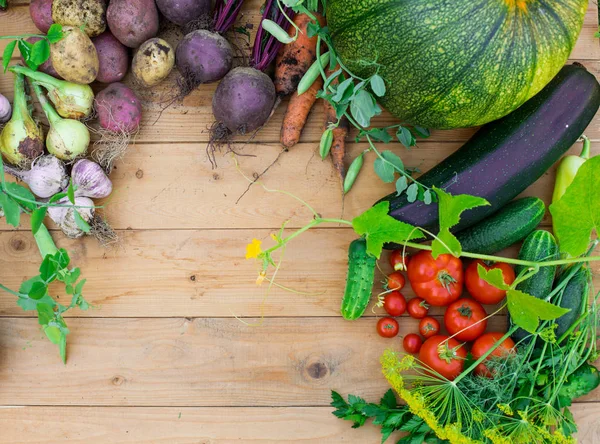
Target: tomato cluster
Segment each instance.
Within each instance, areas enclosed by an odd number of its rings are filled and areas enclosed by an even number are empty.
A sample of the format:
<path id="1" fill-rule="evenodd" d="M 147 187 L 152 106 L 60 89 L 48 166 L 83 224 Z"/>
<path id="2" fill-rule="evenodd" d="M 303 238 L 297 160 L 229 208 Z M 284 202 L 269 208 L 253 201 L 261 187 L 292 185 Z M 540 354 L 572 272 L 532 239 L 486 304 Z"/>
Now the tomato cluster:
<path id="1" fill-rule="evenodd" d="M 479 358 L 503 337 L 503 333 L 485 333 L 488 316 L 482 304 L 497 304 L 505 298 L 506 292 L 491 286 L 479 277 L 478 268 L 482 266 L 485 270 L 500 269 L 507 284 L 513 284 L 516 275 L 510 265 L 502 263 L 489 263 L 479 260 L 471 261 L 465 269 L 460 259 L 448 254 L 444 254 L 434 258 L 430 251 L 421 251 L 410 256 L 403 255 L 403 250 L 394 250 L 389 257 L 390 264 L 395 271 L 388 276 L 386 283 L 386 292 L 382 302 L 383 307 L 389 316 L 378 320 L 377 329 L 380 336 L 388 338 L 397 336 L 399 329 L 398 321 L 393 318 L 403 315 L 406 311 L 413 318 L 419 320 L 419 332 L 405 335 L 403 339 L 403 346 L 406 353 L 418 354 L 420 361 L 435 373 L 452 380 L 462 372 L 467 353 L 466 343 L 472 342 L 471 353 L 475 359 Z M 443 324 L 450 337 L 440 333 L 440 322 L 428 314 L 430 306 L 446 307 L 444 313 Z M 513 340 L 505 339 L 491 355 L 498 356 L 513 351 L 515 346 Z M 407 302 L 405 298 L 400 292 L 407 283 L 402 271 L 406 271 L 409 283 L 416 296 Z M 491 373 L 483 362 L 475 369 L 476 374 L 491 377 Z M 463 297 L 463 291 L 465 287 L 472 298 Z"/>

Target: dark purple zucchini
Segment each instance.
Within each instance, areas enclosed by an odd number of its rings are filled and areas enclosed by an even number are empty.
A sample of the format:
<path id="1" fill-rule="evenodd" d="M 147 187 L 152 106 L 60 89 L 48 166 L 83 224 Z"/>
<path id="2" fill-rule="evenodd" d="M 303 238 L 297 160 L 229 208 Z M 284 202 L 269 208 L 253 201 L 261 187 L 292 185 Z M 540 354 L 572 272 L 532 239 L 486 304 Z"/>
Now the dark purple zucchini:
<path id="1" fill-rule="evenodd" d="M 461 217 L 461 222 L 452 231 L 459 231 L 476 223 L 500 209 L 543 175 L 578 139 L 596 114 L 600 105 L 600 86 L 595 77 L 579 64 L 564 67 L 543 90 L 515 111 L 503 118 L 485 125 L 462 147 L 418 179 L 425 186 L 436 186 L 454 194 L 468 194 L 482 197 L 488 200 L 491 205 L 467 211 Z M 390 202 L 390 215 L 399 220 L 430 230 L 438 230 L 438 205 L 434 203 L 427 205 L 420 201 L 409 203 L 405 194 L 398 196 L 394 192 L 381 200 Z"/>

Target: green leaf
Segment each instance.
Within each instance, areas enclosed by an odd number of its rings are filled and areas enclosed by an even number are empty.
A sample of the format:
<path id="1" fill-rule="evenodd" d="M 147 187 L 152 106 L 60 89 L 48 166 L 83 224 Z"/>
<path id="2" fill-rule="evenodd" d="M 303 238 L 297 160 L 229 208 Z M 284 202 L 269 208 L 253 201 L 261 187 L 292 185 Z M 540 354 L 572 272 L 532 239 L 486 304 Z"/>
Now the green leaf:
<path id="1" fill-rule="evenodd" d="M 59 270 L 62 269 L 66 268 L 69 264 L 70 262 L 70 258 L 67 251 L 65 249 L 61 248 L 59 251 L 54 254 L 53 258 L 56 262 Z"/>
<path id="2" fill-rule="evenodd" d="M 91 229 L 90 225 L 83 219 L 78 210 L 74 209 L 74 217 L 77 227 L 85 233 L 89 233 Z"/>
<path id="3" fill-rule="evenodd" d="M 408 188 L 407 191 L 407 198 L 410 203 L 412 203 L 416 201 L 417 200 L 419 188 L 417 184 L 413 182 Z"/>
<path id="4" fill-rule="evenodd" d="M 383 142 L 384 143 L 388 143 L 392 141 L 392 137 L 387 130 L 380 128 L 373 128 L 365 132 L 364 130 L 360 132 L 357 138 L 357 142 L 362 136 L 367 135 L 374 140 Z"/>
<path id="5" fill-rule="evenodd" d="M 33 282 L 33 283 L 30 290 L 29 289 L 28 295 L 31 299 L 38 300 L 42 299 L 47 293 L 47 286 L 44 282 L 36 281 L 38 282 Z"/>
<path id="6" fill-rule="evenodd" d="M 397 131 L 396 135 L 398 139 L 405 147 L 409 148 L 416 145 L 416 140 L 415 138 L 408 128 L 401 126 L 400 126 Z"/>
<path id="7" fill-rule="evenodd" d="M 33 63 L 39 66 L 46 62 L 50 56 L 50 47 L 48 41 L 45 39 L 41 39 L 34 43 L 31 49 L 30 58 Z"/>
<path id="8" fill-rule="evenodd" d="M 42 224 L 47 212 L 47 207 L 40 207 L 32 212 L 30 217 L 31 227 L 32 232 L 35 236 Z"/>
<path id="9" fill-rule="evenodd" d="M 359 125 L 366 128 L 370 126 L 371 118 L 381 113 L 381 111 L 372 95 L 366 90 L 362 89 L 356 93 L 351 102 L 350 108 L 352 115 Z"/>
<path id="10" fill-rule="evenodd" d="M 13 182 L 8 182 L 10 183 L 6 183 L 7 190 L 11 193 L 13 199 L 23 207 L 32 210 L 36 210 L 37 206 L 35 202 L 36 200 L 35 196 L 31 192 L 31 191 L 23 186 Z"/>
<path id="11" fill-rule="evenodd" d="M 428 190 L 425 190 L 423 197 L 423 202 L 427 205 L 431 204 L 432 202 L 432 194 L 431 190 L 427 189 Z"/>
<path id="12" fill-rule="evenodd" d="M 353 219 L 352 224 L 356 233 L 365 237 L 367 244 L 367 252 L 379 259 L 384 243 L 396 243 L 400 244 L 407 241 L 424 237 L 423 233 L 417 228 L 403 222 L 398 221 L 392 217 L 388 215 L 389 209 L 389 202 L 385 201 L 377 204 L 357 217 Z"/>
<path id="13" fill-rule="evenodd" d="M 74 268 L 74 269 L 65 274 L 64 280 L 65 284 L 69 284 L 74 285 L 78 278 L 79 279 L 81 272 L 79 268 Z"/>
<path id="14" fill-rule="evenodd" d="M 432 243 L 432 254 L 435 259 L 442 254 L 451 254 L 457 257 L 462 253 L 462 249 L 458 240 L 449 230 L 459 223 L 461 214 L 465 211 L 474 208 L 482 206 L 491 205 L 484 198 L 464 194 L 453 196 L 441 189 L 434 187 L 433 189 L 438 197 L 439 207 L 439 216 L 440 230 L 437 238 Z"/>
<path id="15" fill-rule="evenodd" d="M 376 173 L 384 183 L 390 183 L 394 181 L 395 175 L 395 170 L 393 166 L 382 159 L 378 157 L 374 163 L 374 169 Z"/>
<path id="16" fill-rule="evenodd" d="M 7 223 L 15 227 L 18 227 L 20 223 L 20 216 L 21 210 L 18 204 L 10 197 L 6 194 L 2 193 L 0 196 L 0 205 L 4 211 L 5 218 Z"/>
<path id="17" fill-rule="evenodd" d="M 56 23 L 51 25 L 49 29 L 47 34 L 47 38 L 50 43 L 56 43 L 61 40 L 64 36 L 63 29 L 62 25 Z"/>
<path id="18" fill-rule="evenodd" d="M 67 191 L 67 197 L 71 204 L 75 205 L 75 193 L 74 195 L 75 190 L 72 178 L 71 177 Z"/>
<path id="19" fill-rule="evenodd" d="M 40 275 L 39 277 L 45 282 L 48 283 L 52 282 L 56 277 L 57 268 L 57 264 L 52 255 L 47 255 L 42 261 L 39 269 Z"/>
<path id="20" fill-rule="evenodd" d="M 45 326 L 44 331 L 49 340 L 54 344 L 59 344 L 62 336 L 61 331 L 57 326 Z"/>
<path id="21" fill-rule="evenodd" d="M 403 175 L 402 174 L 396 182 L 396 190 L 397 196 L 401 195 L 408 187 L 407 178 Z"/>
<path id="22" fill-rule="evenodd" d="M 491 285 L 499 289 L 504 290 L 509 290 L 511 287 L 505 283 L 503 274 L 501 269 L 495 268 L 487 270 L 479 263 L 477 268 L 479 277 L 486 282 Z"/>
<path id="23" fill-rule="evenodd" d="M 561 252 L 577 257 L 587 252 L 593 230 L 597 232 L 600 225 L 600 186 L 600 156 L 595 156 L 585 162 L 578 171 L 573 181 L 564 194 L 558 201 L 553 203 L 549 208 L 552 215 L 554 231 L 558 239 Z"/>
<path id="24" fill-rule="evenodd" d="M 67 197 L 67 193 L 61 192 L 56 194 L 50 198 L 49 203 L 54 203 L 64 198 L 65 197 Z"/>
<path id="25" fill-rule="evenodd" d="M 600 374 L 597 369 L 592 364 L 585 363 L 570 375 L 559 391 L 558 397 L 560 406 L 563 407 L 570 406 L 574 400 L 589 393 L 597 388 L 600 384 Z"/>
<path id="26" fill-rule="evenodd" d="M 319 150 L 321 158 L 324 159 L 328 156 L 333 142 L 333 129 L 327 128 L 323 133 L 321 137 L 320 144 L 320 150 Z"/>
<path id="27" fill-rule="evenodd" d="M 15 48 L 17 44 L 17 40 L 12 40 L 14 41 L 9 42 L 5 48 L 3 52 L 2 61 L 3 68 L 3 72 L 6 72 L 8 66 L 12 57 Z"/>
<path id="28" fill-rule="evenodd" d="M 33 44 L 30 43 L 23 39 L 18 39 L 18 47 L 24 60 L 28 67 L 36 71 L 39 65 L 33 60 L 31 56 L 32 52 Z"/>
<path id="29" fill-rule="evenodd" d="M 392 409 L 396 407 L 397 406 L 397 402 L 396 398 L 392 389 L 388 389 L 380 401 L 380 404 L 390 409 Z"/>
<path id="30" fill-rule="evenodd" d="M 80 295 L 86 282 L 86 279 L 83 279 L 79 282 L 78 282 L 75 288 L 75 293 Z"/>
<path id="31" fill-rule="evenodd" d="M 55 315 L 53 308 L 50 304 L 39 303 L 37 306 L 38 317 L 38 321 L 40 325 L 47 325 L 54 319 Z"/>
<path id="32" fill-rule="evenodd" d="M 541 319 L 547 321 L 556 319 L 570 311 L 570 310 L 552 304 L 520 291 L 512 289 L 507 291 L 508 309 L 513 323 L 530 333 L 535 333 Z"/>
<path id="33" fill-rule="evenodd" d="M 430 137 L 430 133 L 429 129 L 419 126 L 414 126 L 413 129 L 414 133 L 416 133 L 416 135 L 422 138 L 426 138 Z"/>
<path id="34" fill-rule="evenodd" d="M 344 102 L 350 99 L 350 98 L 354 92 L 354 79 L 350 77 L 339 84 L 336 89 L 336 92 L 331 99 L 335 102 Z"/>
<path id="35" fill-rule="evenodd" d="M 342 73 L 342 69 L 338 69 L 338 70 L 334 72 L 328 76 L 324 83 L 323 88 L 324 91 L 328 91 L 329 87 L 333 81 L 335 81 Z M 309 32 L 309 37 L 312 37 Z M 310 23 L 309 25 L 309 30 L 310 32 Z"/>
<path id="36" fill-rule="evenodd" d="M 5 8 L 7 7 L 7 0 L 0 0 L 0 7 Z"/>
<path id="37" fill-rule="evenodd" d="M 382 77 L 376 74 L 371 77 L 370 82 L 371 88 L 376 95 L 380 97 L 384 96 L 386 92 L 386 88 L 385 83 Z"/>

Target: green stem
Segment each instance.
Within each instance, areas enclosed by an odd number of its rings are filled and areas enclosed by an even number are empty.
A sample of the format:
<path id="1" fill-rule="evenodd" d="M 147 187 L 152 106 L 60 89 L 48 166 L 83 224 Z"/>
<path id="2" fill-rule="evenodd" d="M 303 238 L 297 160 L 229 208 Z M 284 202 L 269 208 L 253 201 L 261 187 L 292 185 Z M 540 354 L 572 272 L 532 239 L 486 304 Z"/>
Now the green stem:
<path id="1" fill-rule="evenodd" d="M 44 112 L 51 126 L 55 124 L 63 119 L 56 111 L 52 106 L 46 97 L 39 84 L 34 82 L 33 84 L 33 88 L 36 94 Z"/>
<path id="2" fill-rule="evenodd" d="M 0 36 L 0 39 L 5 39 L 20 40 L 25 38 L 34 37 L 46 38 L 46 35 L 36 34 L 22 34 L 24 35 L 14 36 Z"/>
<path id="3" fill-rule="evenodd" d="M 39 71 L 35 71 L 27 67 L 19 65 L 16 65 L 9 68 L 10 71 L 14 73 L 18 73 L 26 76 L 36 82 L 39 83 L 47 89 L 57 88 L 65 82 L 55 78 L 47 74 L 43 73 Z"/>
<path id="4" fill-rule="evenodd" d="M 458 382 L 473 371 L 476 367 L 487 359 L 493 352 L 497 348 L 517 330 L 518 326 L 513 326 L 510 330 L 478 359 L 470 366 L 459 375 L 453 382 L 454 384 L 458 384 Z"/>
<path id="5" fill-rule="evenodd" d="M 14 291 L 7 287 L 2 284 L 0 284 L 0 289 L 4 290 L 5 291 L 12 295 L 20 298 L 22 295 Z"/>
<path id="6" fill-rule="evenodd" d="M 15 74 L 14 89 L 14 93 L 13 110 L 12 119 L 17 120 L 23 120 L 25 116 L 30 116 L 29 112 L 28 103 L 26 96 L 25 87 L 25 80 L 23 75 L 17 73 Z"/>
<path id="7" fill-rule="evenodd" d="M 57 253 L 58 249 L 55 244 L 46 226 L 42 223 L 37 231 L 34 235 L 36 242 L 42 258 L 45 258 L 48 254 L 53 255 Z"/>
<path id="8" fill-rule="evenodd" d="M 534 267 L 538 266 L 540 267 L 555 266 L 579 263 L 600 261 L 600 256 L 586 257 L 574 258 L 548 261 L 539 263 L 517 259 L 486 255 L 466 252 L 462 252 L 460 257 L 466 257 L 474 259 L 479 259 L 500 262 L 529 267 Z M 411 242 L 404 242 L 405 245 L 412 248 L 431 251 L 432 247 L 428 245 L 424 245 Z"/>
<path id="9" fill-rule="evenodd" d="M 584 159 L 589 159 L 590 155 L 591 142 L 590 141 L 588 137 L 584 135 L 582 135 L 583 143 L 583 148 L 580 157 Z"/>

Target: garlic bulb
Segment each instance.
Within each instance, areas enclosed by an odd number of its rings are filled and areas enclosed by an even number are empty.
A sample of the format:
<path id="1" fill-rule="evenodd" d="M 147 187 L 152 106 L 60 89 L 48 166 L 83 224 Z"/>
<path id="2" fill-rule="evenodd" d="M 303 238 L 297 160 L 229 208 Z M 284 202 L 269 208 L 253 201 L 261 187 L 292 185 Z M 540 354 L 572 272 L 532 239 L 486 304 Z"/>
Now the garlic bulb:
<path id="1" fill-rule="evenodd" d="M 86 233 L 78 227 L 75 218 L 74 212 L 78 211 L 82 218 L 82 219 L 91 224 L 95 212 L 94 207 L 94 202 L 90 199 L 86 197 L 75 197 L 75 203 L 76 209 L 66 197 L 56 203 L 62 206 L 50 206 L 48 209 L 48 215 L 59 227 L 68 238 L 78 238 L 84 235 Z"/>
<path id="2" fill-rule="evenodd" d="M 21 170 L 5 165 L 5 172 L 10 174 L 26 183 L 34 194 L 41 198 L 48 198 L 61 191 L 67 187 L 69 180 L 64 163 L 53 155 L 46 155 L 36 158 L 32 163 L 30 170 Z"/>
<path id="3" fill-rule="evenodd" d="M 73 182 L 77 187 L 75 193 L 76 196 L 83 196 L 93 198 L 104 198 L 110 195 L 112 191 L 112 183 L 100 165 L 92 161 L 85 159 L 81 159 L 74 164 L 71 175 Z"/>

